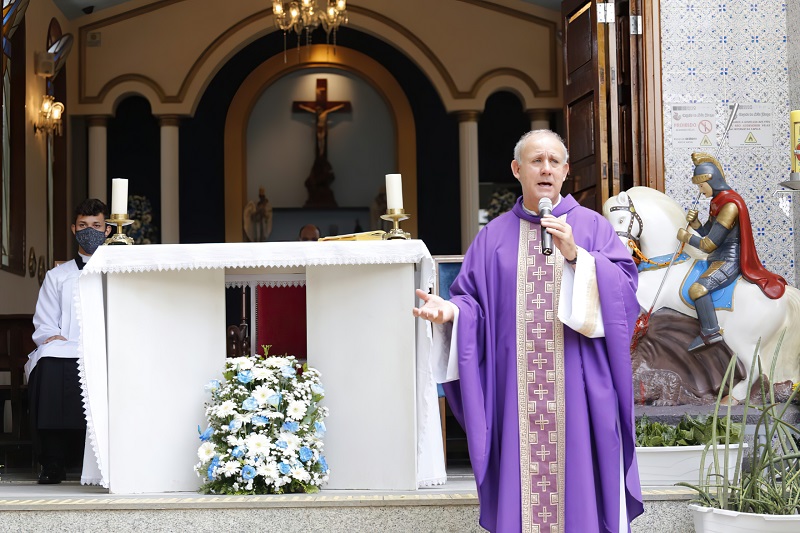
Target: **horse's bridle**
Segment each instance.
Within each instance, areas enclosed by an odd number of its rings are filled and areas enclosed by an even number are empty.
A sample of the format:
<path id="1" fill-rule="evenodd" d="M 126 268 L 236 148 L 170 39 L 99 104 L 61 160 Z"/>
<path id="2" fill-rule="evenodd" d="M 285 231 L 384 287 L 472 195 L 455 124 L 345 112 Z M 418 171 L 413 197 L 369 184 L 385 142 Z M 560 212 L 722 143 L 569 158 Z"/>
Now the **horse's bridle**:
<path id="1" fill-rule="evenodd" d="M 640 246 L 639 238 L 640 238 L 643 231 L 643 221 L 637 211 L 630 196 L 631 195 L 626 195 L 628 199 L 628 206 L 614 206 L 610 208 L 610 212 L 621 210 L 628 211 L 631 215 L 629 225 L 626 231 L 615 231 L 618 235 L 634 242 L 637 248 Z M 632 233 L 632 231 L 634 220 L 638 221 L 639 225 L 639 230 L 635 236 Z"/>

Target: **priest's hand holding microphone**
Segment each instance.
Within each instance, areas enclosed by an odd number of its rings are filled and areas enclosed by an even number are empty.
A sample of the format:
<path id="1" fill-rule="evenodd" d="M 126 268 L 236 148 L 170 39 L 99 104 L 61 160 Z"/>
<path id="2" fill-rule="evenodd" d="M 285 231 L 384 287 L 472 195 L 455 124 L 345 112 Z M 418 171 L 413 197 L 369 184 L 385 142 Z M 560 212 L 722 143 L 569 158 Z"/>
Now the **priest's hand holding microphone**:
<path id="1" fill-rule="evenodd" d="M 571 226 L 564 220 L 558 219 L 552 215 L 552 203 L 549 198 L 544 197 L 539 200 L 538 207 L 539 216 L 541 217 L 541 247 L 543 255 L 551 255 L 553 250 L 553 244 L 559 249 L 564 257 L 570 264 L 574 265 L 577 258 L 577 245 L 575 244 Z"/>

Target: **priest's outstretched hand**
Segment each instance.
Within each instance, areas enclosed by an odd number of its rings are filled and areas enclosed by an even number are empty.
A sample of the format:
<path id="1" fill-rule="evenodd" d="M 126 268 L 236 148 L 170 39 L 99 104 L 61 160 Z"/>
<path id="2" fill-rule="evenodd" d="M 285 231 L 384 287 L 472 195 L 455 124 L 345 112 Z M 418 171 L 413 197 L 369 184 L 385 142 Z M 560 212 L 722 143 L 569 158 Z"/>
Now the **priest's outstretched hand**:
<path id="1" fill-rule="evenodd" d="M 455 314 L 454 309 L 455 305 L 436 295 L 429 294 L 419 289 L 415 290 L 417 297 L 423 300 L 424 304 L 419 308 L 413 308 L 413 312 L 414 316 L 425 319 L 437 324 L 441 324 L 453 321 Z"/>

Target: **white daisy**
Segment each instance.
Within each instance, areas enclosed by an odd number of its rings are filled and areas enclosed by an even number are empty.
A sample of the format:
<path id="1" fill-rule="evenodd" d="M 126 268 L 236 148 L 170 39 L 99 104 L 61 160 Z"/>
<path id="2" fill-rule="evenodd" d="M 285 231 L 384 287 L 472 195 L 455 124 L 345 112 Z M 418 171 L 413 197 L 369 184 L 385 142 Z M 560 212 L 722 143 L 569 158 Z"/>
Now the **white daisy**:
<path id="1" fill-rule="evenodd" d="M 270 479 L 274 479 L 278 477 L 279 473 L 277 465 L 275 462 L 270 462 L 260 466 L 257 470 L 257 474 L 265 478 Z"/>
<path id="2" fill-rule="evenodd" d="M 287 410 L 287 414 L 290 419 L 301 420 L 305 414 L 307 409 L 305 402 L 294 400 L 296 401 L 290 401 Z"/>
<path id="3" fill-rule="evenodd" d="M 239 358 L 234 358 L 229 361 L 229 364 L 233 366 L 239 370 L 247 370 L 253 368 L 253 361 L 248 357 L 237 357 Z"/>
<path id="4" fill-rule="evenodd" d="M 199 448 L 197 454 L 201 461 L 205 462 L 211 460 L 215 456 L 216 452 L 214 444 L 211 442 L 204 442 Z"/>
<path id="5" fill-rule="evenodd" d="M 248 456 L 264 455 L 268 454 L 270 449 L 270 444 L 267 436 L 259 434 L 251 434 L 246 438 L 245 444 L 248 450 Z"/>
<path id="6" fill-rule="evenodd" d="M 272 389 L 263 385 L 258 385 L 253 392 L 253 396 L 257 401 L 259 405 L 263 407 L 267 403 L 267 399 L 277 393 Z"/>
<path id="7" fill-rule="evenodd" d="M 274 357 L 269 357 L 264 360 L 264 364 L 269 367 L 279 368 L 290 364 L 289 359 L 284 357 L 278 357 L 272 356 Z"/>
<path id="8" fill-rule="evenodd" d="M 308 471 L 301 467 L 296 467 L 291 470 L 291 476 L 299 481 L 306 482 L 310 480 L 310 475 Z"/>
<path id="9" fill-rule="evenodd" d="M 216 408 L 216 416 L 221 417 L 226 417 L 231 415 L 235 413 L 237 407 L 236 403 L 231 400 L 226 400 Z"/>
<path id="10" fill-rule="evenodd" d="M 240 462 L 233 460 L 222 463 L 218 469 L 218 473 L 220 473 L 228 477 L 238 474 L 240 467 Z"/>
<path id="11" fill-rule="evenodd" d="M 301 444 L 301 440 L 297 435 L 287 432 L 281 432 L 279 439 L 285 441 L 288 445 L 286 450 L 284 454 L 293 453 L 300 448 Z"/>

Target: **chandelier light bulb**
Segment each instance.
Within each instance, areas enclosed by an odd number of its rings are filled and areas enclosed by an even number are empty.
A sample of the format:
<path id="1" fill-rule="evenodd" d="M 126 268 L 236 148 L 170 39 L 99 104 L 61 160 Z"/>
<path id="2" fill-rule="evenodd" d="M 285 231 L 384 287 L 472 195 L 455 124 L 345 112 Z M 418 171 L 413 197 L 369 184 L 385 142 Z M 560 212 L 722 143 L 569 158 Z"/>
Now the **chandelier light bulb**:
<path id="1" fill-rule="evenodd" d="M 280 16 L 284 15 L 283 6 L 282 1 L 278 0 L 274 0 L 276 1 L 273 1 L 273 12 L 276 16 Z"/>

